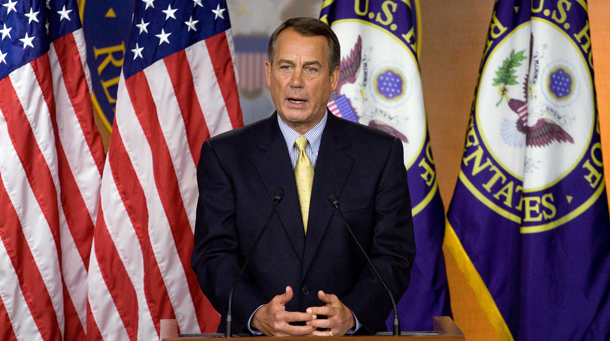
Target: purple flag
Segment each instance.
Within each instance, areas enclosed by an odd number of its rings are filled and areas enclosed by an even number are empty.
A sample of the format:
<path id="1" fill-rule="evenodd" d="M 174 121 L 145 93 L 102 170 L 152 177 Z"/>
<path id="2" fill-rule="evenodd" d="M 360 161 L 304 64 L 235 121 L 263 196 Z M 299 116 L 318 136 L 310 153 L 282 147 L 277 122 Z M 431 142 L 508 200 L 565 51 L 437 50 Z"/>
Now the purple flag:
<path id="1" fill-rule="evenodd" d="M 586 1 L 500 0 L 495 4 L 468 128 L 461 170 L 448 214 L 447 243 L 501 340 L 606 340 L 610 328 L 610 305 L 608 298 L 610 283 L 610 231 L 595 94 Z"/>

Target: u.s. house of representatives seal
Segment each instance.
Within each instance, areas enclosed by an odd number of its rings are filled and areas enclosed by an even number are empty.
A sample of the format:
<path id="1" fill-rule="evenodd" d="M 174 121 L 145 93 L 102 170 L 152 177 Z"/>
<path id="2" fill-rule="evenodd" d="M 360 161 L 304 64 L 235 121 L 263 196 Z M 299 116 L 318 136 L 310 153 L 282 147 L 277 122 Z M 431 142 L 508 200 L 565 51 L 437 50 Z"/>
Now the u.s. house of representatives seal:
<path id="1" fill-rule="evenodd" d="M 490 48 L 481 75 L 475 105 L 474 121 L 470 123 L 463 163 L 465 168 L 459 177 L 479 200 L 502 216 L 520 224 L 522 233 L 542 232 L 557 227 L 581 214 L 598 198 L 604 187 L 601 153 L 590 67 L 589 49 L 583 36 L 588 34 L 588 25 L 578 28 L 549 8 L 534 14 L 530 23 L 526 22 L 515 28 Z M 491 31 L 504 29 L 499 21 Z"/>

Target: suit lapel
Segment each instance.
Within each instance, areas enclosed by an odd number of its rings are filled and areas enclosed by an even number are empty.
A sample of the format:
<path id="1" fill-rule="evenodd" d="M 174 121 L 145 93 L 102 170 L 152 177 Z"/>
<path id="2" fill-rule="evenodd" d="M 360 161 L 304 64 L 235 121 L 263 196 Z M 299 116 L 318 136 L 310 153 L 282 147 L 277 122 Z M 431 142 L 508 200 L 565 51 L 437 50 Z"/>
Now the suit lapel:
<path id="1" fill-rule="evenodd" d="M 329 192 L 334 192 L 340 196 L 341 192 L 351 170 L 354 160 L 342 150 L 351 144 L 350 140 L 340 128 L 340 120 L 329 113 L 327 124 L 323 133 L 319 152 L 316 165 L 312 193 L 312 197 L 308 227 L 308 231 L 305 241 L 305 248 L 303 258 L 303 265 L 302 272 L 304 279 L 317 253 L 317 250 L 325 234 L 334 210 L 328 199 Z"/>
<path id="2" fill-rule="evenodd" d="M 302 261 L 302 256 L 305 240 L 304 230 L 302 221 L 300 208 L 294 175 L 285 141 L 277 123 L 277 114 L 273 114 L 267 121 L 257 145 L 261 156 L 255 157 L 255 164 L 261 178 L 268 192 L 272 195 L 277 187 L 283 187 L 285 193 L 284 198 L 277 208 L 277 213 L 283 226 L 300 261 Z"/>

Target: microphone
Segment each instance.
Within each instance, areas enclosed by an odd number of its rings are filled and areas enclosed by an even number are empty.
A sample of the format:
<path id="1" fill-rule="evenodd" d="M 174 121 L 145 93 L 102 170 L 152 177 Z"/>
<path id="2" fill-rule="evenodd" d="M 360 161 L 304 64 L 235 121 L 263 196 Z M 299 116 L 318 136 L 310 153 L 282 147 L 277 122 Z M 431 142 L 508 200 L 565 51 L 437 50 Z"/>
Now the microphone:
<path id="1" fill-rule="evenodd" d="M 233 325 L 231 308 L 232 306 L 232 300 L 234 291 L 239 281 L 239 280 L 253 255 L 254 252 L 270 222 L 275 212 L 278 205 L 284 197 L 284 189 L 281 187 L 277 187 L 274 193 L 273 200 L 274 205 L 272 210 L 258 237 L 238 275 L 232 287 L 229 295 L 227 315 L 226 318 L 226 329 L 225 338 L 232 338 L 232 329 Z"/>
<path id="2" fill-rule="evenodd" d="M 331 192 L 329 195 L 329 201 L 333 207 L 337 210 L 341 219 L 356 243 L 359 248 L 360 249 L 377 276 L 383 285 L 389 296 L 394 309 L 393 330 L 393 336 L 400 336 L 401 332 L 400 323 L 397 311 L 396 303 L 394 297 L 392 293 L 367 254 L 361 245 L 358 241 L 352 230 L 344 218 L 341 211 L 339 207 L 339 199 L 335 193 Z"/>

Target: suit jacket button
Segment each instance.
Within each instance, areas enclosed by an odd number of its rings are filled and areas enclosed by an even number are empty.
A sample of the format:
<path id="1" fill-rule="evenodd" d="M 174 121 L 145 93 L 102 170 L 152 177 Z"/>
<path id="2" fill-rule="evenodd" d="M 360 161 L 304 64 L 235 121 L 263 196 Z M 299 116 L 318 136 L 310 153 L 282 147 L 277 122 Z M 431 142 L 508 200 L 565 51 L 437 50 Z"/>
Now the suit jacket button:
<path id="1" fill-rule="evenodd" d="M 301 291 L 303 295 L 308 295 L 309 293 L 309 289 L 307 287 L 303 287 Z"/>

